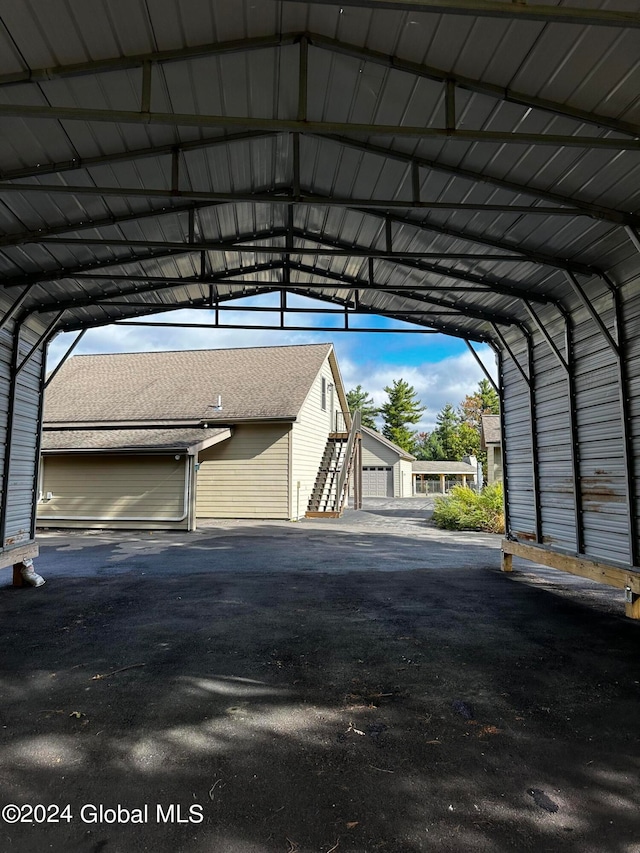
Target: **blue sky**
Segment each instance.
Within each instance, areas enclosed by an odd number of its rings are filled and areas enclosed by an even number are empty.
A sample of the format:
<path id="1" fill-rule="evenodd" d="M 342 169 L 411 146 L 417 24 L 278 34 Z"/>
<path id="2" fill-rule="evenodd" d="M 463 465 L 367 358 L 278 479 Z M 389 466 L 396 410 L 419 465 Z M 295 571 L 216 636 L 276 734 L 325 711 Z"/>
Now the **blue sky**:
<path id="1" fill-rule="evenodd" d="M 332 331 L 284 331 L 276 329 L 203 329 L 156 326 L 112 325 L 87 331 L 73 354 L 286 345 L 325 342 L 334 344 L 346 390 L 361 384 L 379 406 L 387 399 L 384 388 L 400 377 L 414 386 L 425 409 L 421 422 L 414 427 L 420 431 L 433 429 L 437 412 L 448 402 L 457 406 L 466 394 L 473 392 L 483 375 L 463 340 L 439 334 L 351 333 Z M 226 303 L 233 311 L 221 312 L 220 321 L 229 324 L 274 325 L 279 322 L 279 314 L 241 312 L 242 305 L 254 304 L 277 307 L 279 295 L 274 294 L 256 299 Z M 208 323 L 214 320 L 212 312 L 201 310 L 180 310 L 144 318 L 151 322 Z M 288 314 L 286 325 L 323 326 L 334 328 L 343 324 L 340 315 Z M 352 316 L 349 321 L 352 327 L 413 329 L 417 327 L 373 315 Z M 75 334 L 63 334 L 54 339 L 49 350 L 49 370 L 54 367 L 75 338 Z M 494 377 L 496 373 L 494 355 L 488 346 L 475 344 L 476 350 Z M 330 308 L 329 304 L 299 297 L 290 297 L 292 307 Z"/>

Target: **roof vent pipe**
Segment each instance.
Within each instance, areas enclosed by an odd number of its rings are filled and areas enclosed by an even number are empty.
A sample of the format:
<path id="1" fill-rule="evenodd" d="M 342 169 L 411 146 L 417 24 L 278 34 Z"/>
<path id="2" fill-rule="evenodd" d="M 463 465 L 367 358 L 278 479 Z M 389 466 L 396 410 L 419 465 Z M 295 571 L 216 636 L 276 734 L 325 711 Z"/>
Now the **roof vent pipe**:
<path id="1" fill-rule="evenodd" d="M 222 399 L 220 394 L 219 396 L 218 394 L 216 403 L 213 407 L 215 411 L 222 411 Z"/>

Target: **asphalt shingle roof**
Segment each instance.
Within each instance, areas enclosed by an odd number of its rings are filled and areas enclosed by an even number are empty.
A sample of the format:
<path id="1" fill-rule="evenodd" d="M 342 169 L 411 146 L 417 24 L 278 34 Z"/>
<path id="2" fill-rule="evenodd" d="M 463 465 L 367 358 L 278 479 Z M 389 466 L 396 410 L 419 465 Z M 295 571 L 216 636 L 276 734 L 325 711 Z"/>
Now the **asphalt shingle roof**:
<path id="1" fill-rule="evenodd" d="M 412 463 L 412 471 L 416 473 L 441 474 L 477 474 L 477 467 L 465 462 L 449 461 L 416 461 Z"/>
<path id="2" fill-rule="evenodd" d="M 195 428 L 179 429 L 125 429 L 79 430 L 44 430 L 42 440 L 42 451 L 71 450 L 75 451 L 90 450 L 109 450 L 114 451 L 135 449 L 141 451 L 148 449 L 156 451 L 167 450 L 183 450 L 227 432 L 226 428 L 217 428 L 211 429 Z"/>
<path id="3" fill-rule="evenodd" d="M 294 346 L 93 355 L 81 355 L 70 358 L 51 382 L 45 396 L 45 424 L 68 423 L 171 421 L 175 420 L 232 423 L 237 420 L 254 419 L 287 419 L 296 417 L 325 359 L 332 349 L 331 343 Z M 219 394 L 222 399 L 222 411 L 214 410 Z"/>

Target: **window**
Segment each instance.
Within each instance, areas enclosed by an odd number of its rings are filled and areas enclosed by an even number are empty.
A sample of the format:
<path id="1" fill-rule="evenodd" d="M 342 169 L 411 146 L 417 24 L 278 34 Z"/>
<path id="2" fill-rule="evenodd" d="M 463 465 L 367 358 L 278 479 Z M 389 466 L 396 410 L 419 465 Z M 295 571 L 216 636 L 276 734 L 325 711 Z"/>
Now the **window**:
<path id="1" fill-rule="evenodd" d="M 321 407 L 324 412 L 327 408 L 327 382 L 325 377 L 321 377 Z"/>

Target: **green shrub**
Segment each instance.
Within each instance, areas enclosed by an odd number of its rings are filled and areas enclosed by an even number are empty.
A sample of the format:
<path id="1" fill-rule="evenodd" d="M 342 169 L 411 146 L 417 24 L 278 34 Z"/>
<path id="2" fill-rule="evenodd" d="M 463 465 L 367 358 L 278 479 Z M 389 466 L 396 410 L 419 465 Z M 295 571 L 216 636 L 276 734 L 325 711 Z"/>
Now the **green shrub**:
<path id="1" fill-rule="evenodd" d="M 437 526 L 444 529 L 459 530 L 474 530 L 495 533 L 504 533 L 505 526 L 504 519 L 503 488 L 500 482 L 486 486 L 480 494 L 467 487 L 459 485 L 453 487 L 448 495 L 436 498 L 433 519 Z"/>

